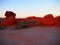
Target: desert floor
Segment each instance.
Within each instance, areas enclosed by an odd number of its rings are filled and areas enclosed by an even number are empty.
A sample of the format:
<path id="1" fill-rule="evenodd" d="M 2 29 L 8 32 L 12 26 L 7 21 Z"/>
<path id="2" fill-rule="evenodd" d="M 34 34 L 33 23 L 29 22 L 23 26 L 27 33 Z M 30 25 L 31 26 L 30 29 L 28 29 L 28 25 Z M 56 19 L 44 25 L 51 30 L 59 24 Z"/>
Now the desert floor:
<path id="1" fill-rule="evenodd" d="M 16 29 L 8 29 L 8 28 L 4 30 L 0 30 L 0 45 L 60 45 L 60 27 L 31 27 L 33 28 L 21 29 L 17 30 L 19 29 L 14 30 Z"/>

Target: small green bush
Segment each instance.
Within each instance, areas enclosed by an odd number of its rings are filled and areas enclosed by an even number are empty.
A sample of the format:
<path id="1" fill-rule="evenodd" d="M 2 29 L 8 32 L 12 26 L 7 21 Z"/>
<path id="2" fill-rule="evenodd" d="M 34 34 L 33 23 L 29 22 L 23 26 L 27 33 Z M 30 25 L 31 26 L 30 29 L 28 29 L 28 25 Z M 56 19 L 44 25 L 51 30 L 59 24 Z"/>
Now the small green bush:
<path id="1" fill-rule="evenodd" d="M 17 27 L 16 25 L 15 29 L 25 28 L 29 28 L 29 26 L 27 25 L 32 24 L 34 25 L 36 22 L 37 21 L 26 21 L 24 22 L 17 22 Z"/>
<path id="2" fill-rule="evenodd" d="M 27 25 L 22 25 L 21 29 L 22 28 L 29 28 L 29 26 Z"/>
<path id="3" fill-rule="evenodd" d="M 20 22 L 16 23 L 19 24 L 14 28 L 16 29 L 27 28 L 28 28 L 28 25 L 29 23 L 25 21 L 26 22 Z"/>
<path id="4" fill-rule="evenodd" d="M 20 26 L 16 26 L 15 29 L 20 29 L 22 27 Z"/>

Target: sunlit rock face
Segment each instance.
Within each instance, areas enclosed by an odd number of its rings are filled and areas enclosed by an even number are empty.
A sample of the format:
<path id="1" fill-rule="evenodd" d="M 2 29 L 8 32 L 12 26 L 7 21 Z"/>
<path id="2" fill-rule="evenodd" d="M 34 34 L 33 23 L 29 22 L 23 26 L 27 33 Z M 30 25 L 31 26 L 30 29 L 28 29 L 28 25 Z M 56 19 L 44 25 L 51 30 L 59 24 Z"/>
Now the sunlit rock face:
<path id="1" fill-rule="evenodd" d="M 59 23 L 59 27 L 60 25 L 60 16 L 55 17 L 55 21 L 56 19 Z"/>
<path id="2" fill-rule="evenodd" d="M 27 20 L 24 18 L 20 18 L 16 20 L 19 22 L 25 22 Z"/>
<path id="3" fill-rule="evenodd" d="M 10 11 L 6 11 L 5 16 L 6 16 L 5 21 L 4 20 L 1 24 L 0 22 L 0 26 L 9 26 L 15 23 L 16 19 L 15 18 L 16 14 L 14 12 Z"/>
<path id="4" fill-rule="evenodd" d="M 29 21 L 33 20 L 36 20 L 36 17 L 34 16 L 29 16 L 31 17 L 27 17 L 26 20 L 28 21 L 31 20 Z"/>
<path id="5" fill-rule="evenodd" d="M 52 15 L 54 14 L 47 14 L 47 15 L 43 17 L 45 18 L 50 18 L 50 19 L 55 17 Z"/>
<path id="6" fill-rule="evenodd" d="M 45 17 L 41 19 L 41 22 L 42 26 L 59 26 L 59 22 L 55 20 L 52 14 L 47 14 L 49 15 L 43 16 Z"/>
<path id="7" fill-rule="evenodd" d="M 7 17 L 3 23 L 4 26 L 8 26 L 13 24 L 15 20 L 16 19 L 12 16 L 11 15 L 8 19 Z"/>

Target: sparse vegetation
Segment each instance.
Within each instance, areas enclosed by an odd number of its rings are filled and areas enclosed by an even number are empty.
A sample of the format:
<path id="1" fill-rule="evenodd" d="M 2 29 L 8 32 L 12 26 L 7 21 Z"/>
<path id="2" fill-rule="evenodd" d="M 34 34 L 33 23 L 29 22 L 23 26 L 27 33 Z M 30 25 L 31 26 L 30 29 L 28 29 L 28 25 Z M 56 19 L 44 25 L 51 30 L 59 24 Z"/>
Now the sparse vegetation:
<path id="1" fill-rule="evenodd" d="M 14 28 L 16 29 L 25 28 L 29 28 L 29 24 L 35 25 L 34 24 L 37 22 L 33 21 L 26 21 L 24 22 L 20 22 L 16 23 L 19 24 Z"/>
<path id="2" fill-rule="evenodd" d="M 0 30 L 3 29 L 7 28 L 5 27 L 7 26 L 0 26 Z"/>
<path id="3" fill-rule="evenodd" d="M 16 23 L 19 24 L 14 28 L 17 29 L 24 28 L 28 28 L 28 23 L 26 22 L 20 22 Z"/>

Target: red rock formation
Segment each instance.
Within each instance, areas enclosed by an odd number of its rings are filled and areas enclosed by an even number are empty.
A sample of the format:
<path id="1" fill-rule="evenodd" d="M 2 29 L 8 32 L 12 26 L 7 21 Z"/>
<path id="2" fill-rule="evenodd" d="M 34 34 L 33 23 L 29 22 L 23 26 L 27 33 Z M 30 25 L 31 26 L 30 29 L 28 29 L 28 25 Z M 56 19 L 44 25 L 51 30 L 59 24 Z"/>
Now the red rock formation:
<path id="1" fill-rule="evenodd" d="M 28 21 L 31 20 L 29 21 L 33 20 L 36 20 L 36 17 L 34 16 L 29 16 L 31 17 L 27 17 L 26 20 Z"/>
<path id="2" fill-rule="evenodd" d="M 0 22 L 0 26 L 9 26 L 15 23 L 16 19 L 15 18 L 16 14 L 10 11 L 6 11 L 5 15 L 6 17 L 5 22 L 4 20 L 1 24 Z"/>
<path id="3" fill-rule="evenodd" d="M 26 21 L 25 18 L 19 18 L 18 21 L 21 22 L 25 22 Z"/>
<path id="4" fill-rule="evenodd" d="M 4 22 L 0 23 L 0 25 L 5 26 L 9 26 L 13 24 L 15 20 L 16 22 L 16 19 L 12 16 L 8 17 L 10 18 L 6 18 Z"/>
<path id="5" fill-rule="evenodd" d="M 56 19 L 59 23 L 59 27 L 60 25 L 60 16 L 55 17 L 55 21 Z"/>
<path id="6" fill-rule="evenodd" d="M 41 21 L 42 17 L 38 17 L 40 18 L 36 18 L 37 23 L 35 24 L 38 26 L 42 26 L 41 23 Z"/>
<path id="7" fill-rule="evenodd" d="M 6 17 L 7 18 L 11 16 L 15 17 L 16 15 L 14 12 L 10 11 L 6 11 L 5 15 Z"/>
<path id="8" fill-rule="evenodd" d="M 53 15 L 54 14 L 48 14 L 45 16 L 43 17 L 47 19 L 48 17 L 49 19 L 54 18 Z"/>
<path id="9" fill-rule="evenodd" d="M 51 26 L 59 26 L 59 25 L 58 21 L 55 20 L 52 14 L 49 14 L 47 15 L 43 18 L 41 20 L 41 24 L 44 26 L 48 26 L 46 27 Z"/>
<path id="10" fill-rule="evenodd" d="M 15 22 L 21 22 L 25 23 L 25 21 L 29 23 L 28 25 L 31 27 L 40 26 L 46 27 L 55 26 L 60 26 L 60 16 L 58 16 L 54 18 L 52 14 L 49 14 L 43 17 L 44 18 L 40 17 L 30 16 L 31 17 L 17 19 L 15 18 L 16 14 L 14 12 L 10 11 L 6 11 L 5 15 L 6 17 L 5 22 L 4 20 L 1 24 L 0 22 L 0 26 L 10 26 L 18 23 Z"/>

